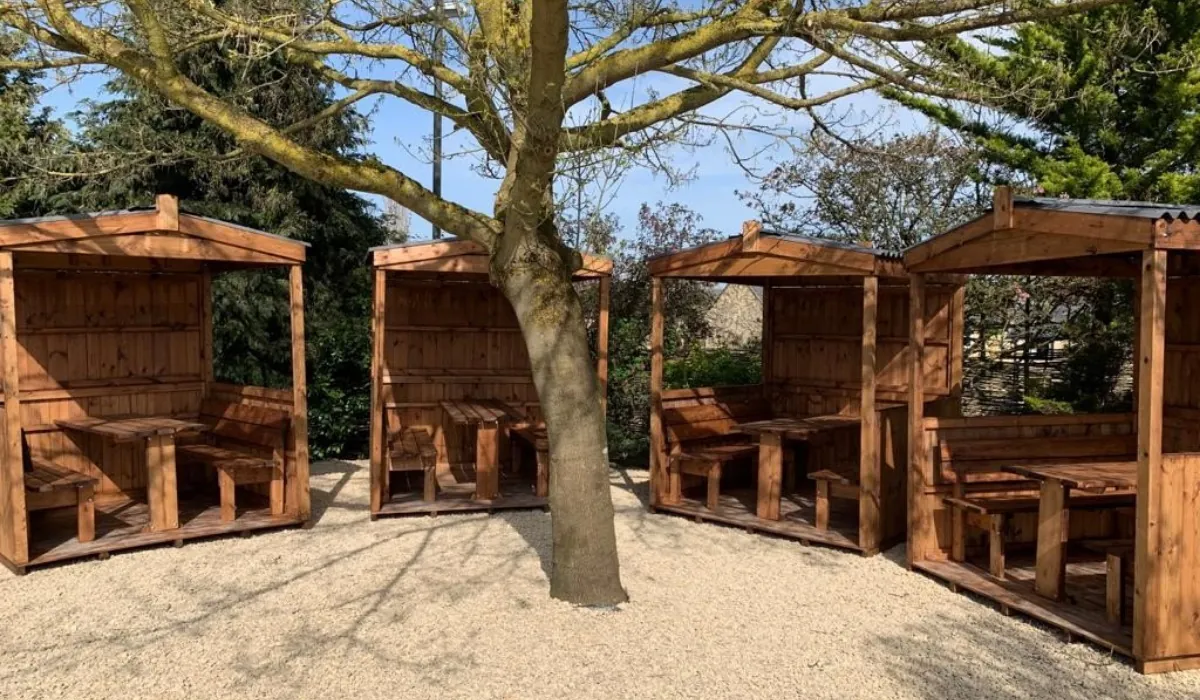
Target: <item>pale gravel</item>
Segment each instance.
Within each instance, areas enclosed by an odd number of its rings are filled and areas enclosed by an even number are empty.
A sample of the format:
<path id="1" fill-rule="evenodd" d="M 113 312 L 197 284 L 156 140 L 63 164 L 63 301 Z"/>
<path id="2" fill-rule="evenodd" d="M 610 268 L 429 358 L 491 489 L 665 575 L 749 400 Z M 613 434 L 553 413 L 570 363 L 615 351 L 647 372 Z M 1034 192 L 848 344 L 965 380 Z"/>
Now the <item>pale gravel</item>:
<path id="1" fill-rule="evenodd" d="M 1200 698 L 1200 672 L 1141 678 L 1127 664 L 1084 644 L 1064 644 L 1057 635 L 958 594 L 899 565 L 901 550 L 870 559 L 644 511 L 645 472 L 612 472 L 622 573 L 632 601 L 617 611 L 583 610 L 549 599 L 542 559 L 548 552 L 549 515 L 541 512 L 367 521 L 367 472 L 361 463 L 330 462 L 314 465 L 313 498 L 320 521 L 312 528 L 153 549 L 29 573 L 22 579 L 0 572 L 0 697 L 7 698 L 527 698 L 1028 698 Z"/>

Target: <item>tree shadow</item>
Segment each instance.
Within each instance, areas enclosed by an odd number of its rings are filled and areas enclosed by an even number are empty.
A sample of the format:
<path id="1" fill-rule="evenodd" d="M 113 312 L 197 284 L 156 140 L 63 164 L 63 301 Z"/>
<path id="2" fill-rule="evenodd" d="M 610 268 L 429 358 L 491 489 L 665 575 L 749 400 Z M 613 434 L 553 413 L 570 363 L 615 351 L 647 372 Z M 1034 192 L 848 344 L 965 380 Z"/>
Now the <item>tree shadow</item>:
<path id="1" fill-rule="evenodd" d="M 880 657 L 879 670 L 902 686 L 929 700 L 964 696 L 966 688 L 987 688 L 987 697 L 999 700 L 1024 700 L 1028 698 L 1054 698 L 1058 700 L 1093 700 L 1100 697 L 1121 700 L 1151 697 L 1174 698 L 1195 698 L 1195 693 L 1163 687 L 1159 679 L 1138 675 L 1127 660 L 1084 644 L 1070 644 L 1041 625 L 1031 625 L 1043 631 L 1031 641 L 1028 634 L 1015 634 L 1014 626 L 1030 624 L 1017 618 L 1007 618 L 997 612 L 984 609 L 951 619 L 931 615 L 921 623 L 882 633 L 871 644 L 871 653 Z"/>
<path id="2" fill-rule="evenodd" d="M 357 502 L 339 501 L 339 496 L 355 475 L 361 471 L 369 471 L 369 467 L 337 459 L 312 463 L 310 467 L 310 478 L 332 474 L 342 475 L 333 486 L 328 489 L 317 488 L 310 485 L 311 520 L 313 525 L 319 523 L 330 508 L 335 507 L 342 510 L 363 511 L 369 510 L 369 505 Z"/>

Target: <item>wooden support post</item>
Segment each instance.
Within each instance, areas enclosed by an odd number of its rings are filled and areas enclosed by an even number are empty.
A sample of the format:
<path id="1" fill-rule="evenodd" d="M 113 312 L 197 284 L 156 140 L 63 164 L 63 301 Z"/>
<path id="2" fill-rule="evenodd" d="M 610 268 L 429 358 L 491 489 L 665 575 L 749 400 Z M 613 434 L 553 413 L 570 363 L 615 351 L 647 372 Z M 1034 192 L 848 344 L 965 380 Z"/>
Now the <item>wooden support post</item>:
<path id="1" fill-rule="evenodd" d="M 1124 558 L 1118 553 L 1109 552 L 1106 556 L 1106 617 L 1109 623 L 1120 626 L 1123 618 L 1124 596 Z"/>
<path id="2" fill-rule="evenodd" d="M 272 477 L 268 487 L 270 512 L 274 516 L 284 515 L 286 507 L 285 487 L 286 459 L 285 450 L 277 447 L 273 452 L 273 458 Z"/>
<path id="3" fill-rule="evenodd" d="M 150 512 L 150 530 L 156 532 L 176 529 L 179 527 L 178 492 L 176 477 L 175 450 L 174 438 L 170 435 L 156 435 L 147 439 L 146 458 L 149 478 L 148 497 Z"/>
<path id="4" fill-rule="evenodd" d="M 544 498 L 548 497 L 549 491 L 549 453 L 545 451 L 539 450 L 535 448 L 536 470 L 535 495 Z"/>
<path id="5" fill-rule="evenodd" d="M 910 335 L 908 353 L 909 406 L 908 447 L 909 477 L 908 481 L 909 505 L 907 556 L 910 568 L 915 562 L 926 560 L 937 545 L 931 503 L 925 489 L 932 484 L 932 466 L 928 460 L 924 427 L 924 364 L 925 324 L 924 320 L 925 278 L 920 274 L 911 274 L 910 279 L 909 316 L 910 322 Z"/>
<path id="6" fill-rule="evenodd" d="M 829 526 L 830 504 L 830 482 L 824 478 L 816 482 L 815 507 L 815 525 L 819 531 L 827 531 Z"/>
<path id="7" fill-rule="evenodd" d="M 94 484 L 88 483 L 80 486 L 76 489 L 77 501 L 77 538 L 80 543 L 92 542 L 95 538 Z"/>
<path id="8" fill-rule="evenodd" d="M 302 270 L 301 266 L 295 265 L 290 268 L 289 280 L 292 353 L 292 382 L 293 404 L 291 435 L 295 460 L 289 479 L 285 479 L 288 492 L 289 513 L 306 522 L 311 514 L 309 479 L 308 425 L 306 393 L 306 356 L 304 316 L 304 300 Z"/>
<path id="9" fill-rule="evenodd" d="M 757 221 L 751 220 L 743 223 L 741 235 L 742 237 L 742 250 L 745 252 L 753 252 L 757 250 L 759 242 L 762 225 Z"/>
<path id="10" fill-rule="evenodd" d="M 4 459 L 0 469 L 0 555 L 19 568 L 28 562 L 28 529 L 24 482 L 24 464 L 21 410 L 21 394 L 19 386 L 18 343 L 16 331 L 16 302 L 13 257 L 12 252 L 4 251 L 0 253 L 0 363 L 4 404 Z"/>
<path id="11" fill-rule="evenodd" d="M 718 512 L 720 509 L 720 485 L 722 473 L 722 465 L 718 462 L 711 465 L 707 477 L 706 507 L 713 512 Z"/>
<path id="12" fill-rule="evenodd" d="M 993 200 L 993 230 L 1005 230 L 1014 228 L 1014 212 L 1013 191 L 1011 187 L 1006 185 L 994 187 Z"/>
<path id="13" fill-rule="evenodd" d="M 1165 324 L 1167 277 L 1167 251 L 1149 250 L 1143 253 L 1139 300 L 1137 388 L 1138 432 L 1138 480 L 1136 506 L 1134 616 L 1134 655 L 1140 662 L 1152 657 L 1162 646 L 1166 629 L 1172 623 L 1163 604 L 1161 586 L 1166 578 L 1177 578 L 1181 573 L 1159 571 L 1163 542 L 1161 505 L 1164 500 L 1162 464 L 1163 390 L 1165 343 Z M 1173 538 L 1168 547 L 1177 547 Z"/>
<path id="14" fill-rule="evenodd" d="M 1004 536 L 1004 530 L 1005 516 L 1000 514 L 990 515 L 988 532 L 989 538 L 989 571 L 995 578 L 1003 580 L 1005 578 L 1006 564 Z"/>
<path id="15" fill-rule="evenodd" d="M 177 196 L 169 194 L 158 194 L 156 197 L 156 221 L 155 226 L 158 231 L 179 231 L 179 202 Z"/>
<path id="16" fill-rule="evenodd" d="M 479 424 L 476 434 L 476 486 L 475 499 L 483 501 L 490 501 L 497 497 L 499 489 L 499 441 L 500 429 L 498 424 Z"/>
<path id="17" fill-rule="evenodd" d="M 757 499 L 757 517 L 768 520 L 780 520 L 780 514 L 782 477 L 782 436 L 777 433 L 764 432 L 759 437 L 759 453 Z"/>
<path id="18" fill-rule="evenodd" d="M 859 547 L 866 552 L 877 552 L 882 541 L 881 504 L 881 465 L 879 449 L 880 430 L 878 413 L 876 409 L 876 350 L 878 294 L 878 277 L 868 276 L 863 279 L 860 420 L 859 515 Z"/>
<path id="19" fill-rule="evenodd" d="M 950 352 L 948 360 L 950 367 L 950 397 L 953 401 L 953 416 L 962 416 L 962 403 L 965 335 L 964 328 L 964 315 L 966 284 L 957 287 L 952 295 L 949 320 L 950 344 Z"/>
<path id="20" fill-rule="evenodd" d="M 598 300 L 597 356 L 597 372 L 601 401 L 601 414 L 606 417 L 607 403 L 607 395 L 609 368 L 609 314 L 611 279 L 606 276 L 599 279 Z"/>
<path id="21" fill-rule="evenodd" d="M 199 295 L 200 309 L 200 330 L 201 334 L 200 353 L 200 364 L 202 384 L 202 396 L 207 397 L 211 386 L 215 379 L 215 372 L 213 351 L 213 324 L 212 275 L 207 263 L 201 274 Z"/>
<path id="22" fill-rule="evenodd" d="M 217 468 L 220 500 L 220 518 L 222 522 L 233 522 L 236 518 L 236 482 L 233 474 L 230 470 Z"/>
<path id="23" fill-rule="evenodd" d="M 663 418 L 662 396 L 664 323 L 663 314 L 663 279 L 654 276 L 651 280 L 650 372 L 649 384 L 650 400 L 650 491 L 649 498 L 651 508 L 659 504 L 667 481 L 666 467 L 667 463 Z"/>
<path id="24" fill-rule="evenodd" d="M 762 294 L 762 314 L 761 325 L 762 331 L 761 354 L 761 380 L 765 394 L 764 398 L 769 402 L 773 402 L 775 398 L 772 382 L 774 371 L 773 357 L 772 353 L 774 340 L 773 317 L 772 307 L 773 299 L 772 283 L 768 281 L 763 283 Z"/>
<path id="25" fill-rule="evenodd" d="M 1065 591 L 1066 547 L 1069 531 L 1069 510 L 1067 506 L 1070 489 L 1058 480 L 1048 479 L 1042 482 L 1037 531 L 1035 590 L 1041 595 L 1054 600 L 1063 599 Z"/>
<path id="26" fill-rule="evenodd" d="M 385 364 L 384 351 L 386 288 L 386 271 L 377 268 L 374 273 L 374 283 L 371 328 L 372 347 L 371 360 L 371 401 L 369 418 L 370 500 L 370 511 L 376 514 L 389 499 L 389 474 L 384 452 L 387 439 L 387 423 L 383 398 L 382 375 Z"/>

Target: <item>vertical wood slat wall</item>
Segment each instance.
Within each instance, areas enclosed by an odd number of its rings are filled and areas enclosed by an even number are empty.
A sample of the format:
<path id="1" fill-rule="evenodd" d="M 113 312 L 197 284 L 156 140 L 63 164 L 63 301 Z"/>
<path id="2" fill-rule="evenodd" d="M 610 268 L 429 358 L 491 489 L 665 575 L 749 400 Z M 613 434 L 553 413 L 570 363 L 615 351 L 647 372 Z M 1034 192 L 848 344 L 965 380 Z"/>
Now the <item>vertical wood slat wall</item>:
<path id="1" fill-rule="evenodd" d="M 18 269 L 13 276 L 14 306 L 0 308 L 0 313 L 13 315 L 12 361 L 3 365 L 14 370 L 17 402 L 5 395 L 3 496 L 0 500 L 0 555 L 18 565 L 27 560 L 28 522 L 24 512 L 22 452 L 100 479 L 96 493 L 98 503 L 145 498 L 146 478 L 145 452 L 137 444 L 117 445 L 98 438 L 72 434 L 55 426 L 56 419 L 131 414 L 195 415 L 206 392 L 213 399 L 275 408 L 297 416 L 297 397 L 293 389 L 281 390 L 213 382 L 211 343 L 211 309 L 201 295 L 210 291 L 208 272 L 53 271 Z M 294 427 L 289 432 L 286 512 L 302 520 L 308 518 L 307 437 Z M 12 259 L 11 254 L 0 252 L 0 258 Z"/>
<path id="2" fill-rule="evenodd" d="M 444 424 L 440 401 L 466 398 L 506 400 L 535 417 L 541 417 L 525 344 L 513 309 L 500 290 L 485 281 L 432 281 L 407 279 L 397 274 L 388 274 L 384 299 L 381 373 L 383 410 L 389 414 L 389 425 L 427 429 L 434 438 L 442 464 L 474 463 L 474 448 L 469 442 L 469 432 Z"/>
<path id="3" fill-rule="evenodd" d="M 514 310 L 502 291 L 489 282 L 489 258 L 483 247 L 469 241 L 453 239 L 374 249 L 374 286 L 372 319 L 371 470 L 371 512 L 377 515 L 392 496 L 385 451 L 392 436 L 407 428 L 427 429 L 438 452 L 437 469 L 443 475 L 453 468 L 456 481 L 470 480 L 464 472 L 473 469 L 476 456 L 473 431 L 446 421 L 440 401 L 463 399 L 494 399 L 508 402 L 535 420 L 543 419 L 524 339 Z M 583 268 L 575 273 L 576 284 L 596 282 L 597 318 L 596 369 L 602 403 L 606 398 L 611 260 L 584 254 Z M 507 461 L 512 453 L 507 445 L 500 445 L 500 460 Z"/>
<path id="4" fill-rule="evenodd" d="M 1200 327 L 1194 311 L 1200 298 L 1200 221 L 1182 205 L 1134 203 L 1105 206 L 1078 200 L 1025 200 L 1015 203 L 1010 188 L 996 188 L 994 211 L 908 251 L 905 261 L 917 284 L 929 273 L 1018 274 L 1120 277 L 1134 279 L 1136 318 L 1134 342 L 1136 413 L 1053 416 L 1007 416 L 949 419 L 912 414 L 910 564 L 945 579 L 963 575 L 949 559 L 949 522 L 941 501 L 949 488 L 940 466 L 939 441 L 949 438 L 1002 440 L 1034 438 L 1051 444 L 1058 438 L 1137 434 L 1137 496 L 1135 521 L 1075 510 L 1070 513 L 1069 541 L 1085 538 L 1131 539 L 1135 542 L 1132 642 L 1119 640 L 1113 648 L 1135 657 L 1139 670 L 1149 673 L 1200 668 L 1200 453 Z M 1102 622 L 1046 617 L 1047 603 L 1031 591 L 1020 595 L 1024 611 L 1068 629 L 1094 634 Z M 1036 516 L 1014 518 L 1008 540 L 1032 541 L 1039 525 Z M 912 346 L 919 352 L 918 331 L 913 333 Z M 921 406 L 920 396 L 914 396 L 911 406 Z"/>
<path id="5" fill-rule="evenodd" d="M 201 274 L 63 273 L 18 270 L 16 275 L 18 358 L 22 424 L 29 454 L 100 479 L 96 492 L 98 501 L 141 495 L 147 485 L 143 451 L 135 444 L 117 445 L 94 436 L 84 436 L 59 429 L 54 422 L 59 419 L 128 414 L 196 414 L 202 397 L 201 316 Z"/>
<path id="6" fill-rule="evenodd" d="M 862 414 L 864 402 L 874 406 L 875 420 L 865 420 L 861 427 L 841 428 L 807 449 L 808 472 L 824 469 L 846 474 L 861 485 L 859 546 L 868 553 L 903 539 L 906 531 L 908 463 L 907 406 L 897 404 L 908 400 L 908 359 L 909 289 L 907 283 L 885 278 L 876 282 L 874 338 L 874 398 L 865 397 L 862 390 L 867 370 L 863 363 L 866 284 L 863 278 L 842 284 L 787 286 L 786 280 L 775 280 L 766 299 L 767 326 L 771 329 L 769 348 L 764 347 L 764 390 L 778 412 L 791 415 Z M 962 285 L 937 283 L 925 286 L 922 304 L 927 353 L 923 400 L 949 406 L 935 410 L 954 412 L 961 388 L 961 346 L 953 336 L 962 332 Z M 874 449 L 874 459 L 864 459 L 863 442 Z M 862 430 L 874 430 L 874 438 L 864 442 Z"/>
<path id="7" fill-rule="evenodd" d="M 651 456 L 651 506 L 660 503 L 666 465 L 662 410 L 720 401 L 738 401 L 754 395 L 767 397 L 777 414 L 799 416 L 832 414 L 859 415 L 866 409 L 874 416 L 859 426 L 833 431 L 805 447 L 807 471 L 830 470 L 850 476 L 861 486 L 859 547 L 869 553 L 903 538 L 906 528 L 908 433 L 907 423 L 909 291 L 907 277 L 860 275 L 806 277 L 799 263 L 796 276 L 752 280 L 763 285 L 763 380 L 759 386 L 660 390 L 662 378 L 661 338 L 664 277 L 652 277 Z M 934 413 L 956 413 L 961 387 L 963 296 L 960 279 L 938 278 L 921 291 L 927 352 L 922 393 Z M 731 239 L 726 251 L 705 256 L 721 282 L 738 283 L 736 277 L 721 277 L 731 268 L 722 266 L 721 254 L 737 258 L 737 266 L 748 269 L 756 243 Z M 699 260 L 707 254 L 696 248 L 660 264 L 660 270 L 673 271 L 674 260 Z M 829 269 L 813 264 L 814 275 Z M 862 429 L 873 432 L 864 438 Z"/>

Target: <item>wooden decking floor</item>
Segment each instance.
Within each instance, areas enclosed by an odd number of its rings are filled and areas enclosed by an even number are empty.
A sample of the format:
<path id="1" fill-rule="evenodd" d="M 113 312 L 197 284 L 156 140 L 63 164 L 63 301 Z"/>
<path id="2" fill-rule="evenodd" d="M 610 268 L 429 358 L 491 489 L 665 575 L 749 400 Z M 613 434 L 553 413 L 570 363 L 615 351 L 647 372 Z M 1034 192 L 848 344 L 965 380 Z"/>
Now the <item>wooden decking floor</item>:
<path id="1" fill-rule="evenodd" d="M 756 516 L 756 495 L 754 489 L 732 489 L 721 494 L 720 511 L 712 512 L 706 506 L 704 500 L 685 496 L 680 504 L 674 505 L 659 504 L 656 510 L 684 515 L 703 520 L 775 535 L 804 542 L 860 551 L 857 530 L 857 502 L 844 499 L 831 499 L 830 529 L 824 531 L 817 528 L 814 521 L 815 507 L 812 493 L 801 492 L 783 496 L 780 509 L 781 519 L 776 521 L 762 519 Z"/>
<path id="2" fill-rule="evenodd" d="M 409 482 L 405 480 L 406 471 L 391 474 L 392 492 L 390 502 L 383 504 L 377 516 L 430 515 L 445 513 L 489 512 L 498 510 L 543 508 L 548 506 L 548 499 L 534 495 L 534 483 L 527 478 L 502 473 L 499 497 L 489 501 L 474 500 L 475 484 L 471 481 L 459 481 L 451 485 L 440 482 L 436 500 L 432 502 L 424 501 L 416 478 Z"/>
<path id="3" fill-rule="evenodd" d="M 1004 612 L 1017 612 L 1059 629 L 1071 636 L 1086 640 L 1107 650 L 1132 657 L 1132 633 L 1129 625 L 1118 626 L 1107 622 L 1104 610 L 1104 562 L 1085 561 L 1069 562 L 1067 569 L 1065 601 L 1054 601 L 1038 595 L 1033 588 L 1034 570 L 1032 561 L 1020 561 L 1006 569 L 1006 580 L 1000 580 L 972 564 L 949 561 L 924 561 L 913 564 L 914 568 L 997 603 Z"/>
<path id="4" fill-rule="evenodd" d="M 146 531 L 149 521 L 149 506 L 143 501 L 125 501 L 96 505 L 96 537 L 92 542 L 80 543 L 76 537 L 75 508 L 62 508 L 32 513 L 30 521 L 30 566 L 34 566 L 152 545 L 261 529 L 300 525 L 301 521 L 289 515 L 272 516 L 266 500 L 251 493 L 239 491 L 237 518 L 229 523 L 220 521 L 220 509 L 215 497 L 180 497 L 179 506 L 181 526 L 177 529 L 159 532 Z"/>

